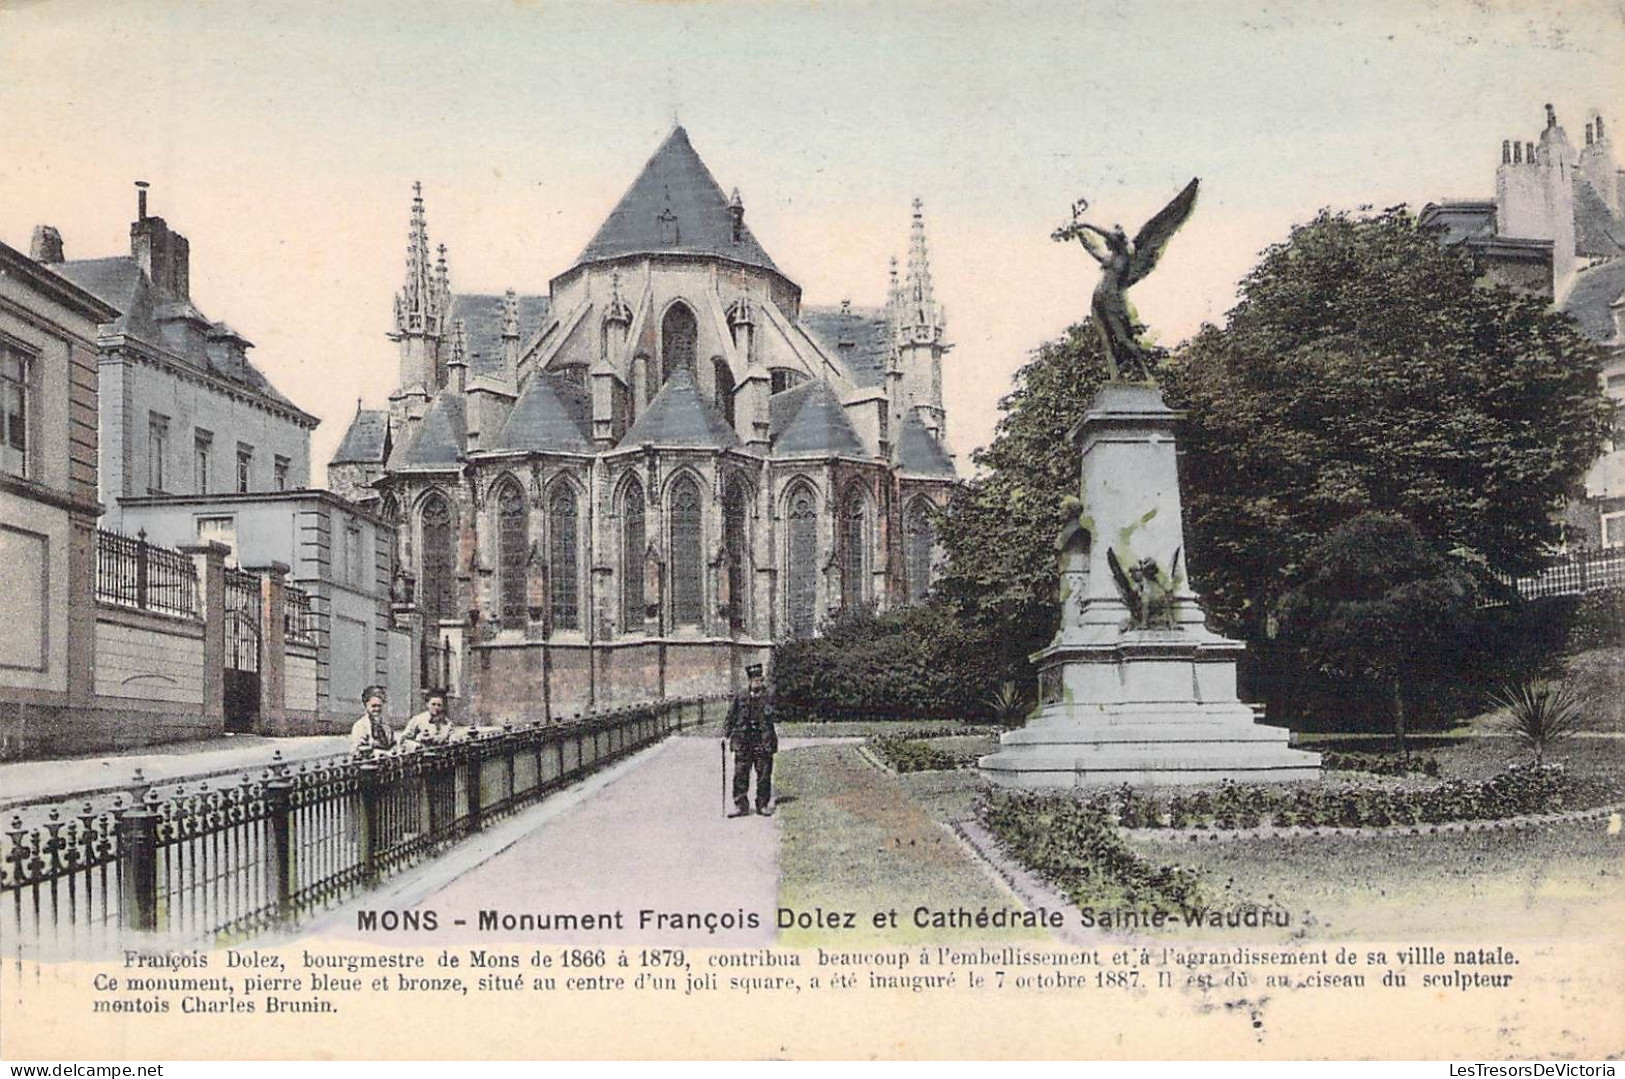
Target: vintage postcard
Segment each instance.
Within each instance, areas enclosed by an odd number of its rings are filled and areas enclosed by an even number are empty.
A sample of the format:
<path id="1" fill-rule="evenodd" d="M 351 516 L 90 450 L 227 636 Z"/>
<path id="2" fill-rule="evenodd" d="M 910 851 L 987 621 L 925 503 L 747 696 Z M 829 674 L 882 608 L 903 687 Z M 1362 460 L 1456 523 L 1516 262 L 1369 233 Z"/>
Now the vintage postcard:
<path id="1" fill-rule="evenodd" d="M 1625 1050 L 1625 347 L 1625 11 L 1617 2 L 1127 3 L 89 3 L 0 0 L 0 767 L 0 1055 L 11 1061 L 638 1058 L 1330 1059 L 1608 1062 Z"/>

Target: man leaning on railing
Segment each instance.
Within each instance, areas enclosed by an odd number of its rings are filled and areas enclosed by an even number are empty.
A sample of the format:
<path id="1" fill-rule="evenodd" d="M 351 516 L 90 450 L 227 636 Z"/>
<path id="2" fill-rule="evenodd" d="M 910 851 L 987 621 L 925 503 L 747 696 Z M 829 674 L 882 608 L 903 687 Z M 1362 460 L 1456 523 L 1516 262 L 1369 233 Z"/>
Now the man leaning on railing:
<path id="1" fill-rule="evenodd" d="M 401 733 L 399 741 L 402 752 L 409 752 L 423 748 L 446 745 L 458 739 L 461 733 L 451 722 L 447 709 L 447 692 L 443 689 L 435 688 L 427 691 L 425 698 L 426 710 L 412 717 Z"/>
<path id="2" fill-rule="evenodd" d="M 384 714 L 386 695 L 383 686 L 368 686 L 363 695 L 365 713 L 353 726 L 350 733 L 352 751 L 356 757 L 361 758 L 396 752 L 398 748 L 398 740 Z"/>

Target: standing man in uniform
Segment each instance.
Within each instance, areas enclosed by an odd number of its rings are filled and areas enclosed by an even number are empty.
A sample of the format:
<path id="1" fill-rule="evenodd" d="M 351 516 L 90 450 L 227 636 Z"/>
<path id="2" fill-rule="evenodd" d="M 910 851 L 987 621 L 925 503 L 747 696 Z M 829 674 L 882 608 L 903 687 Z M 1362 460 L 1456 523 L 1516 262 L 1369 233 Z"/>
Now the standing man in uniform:
<path id="1" fill-rule="evenodd" d="M 755 811 L 764 816 L 772 816 L 772 779 L 773 759 L 778 747 L 774 718 L 774 706 L 767 694 L 762 665 L 753 665 L 747 668 L 748 687 L 746 693 L 733 699 L 726 721 L 725 731 L 726 741 L 736 755 L 731 789 L 736 811 L 733 816 L 747 816 L 751 810 L 749 791 L 751 772 L 755 772 Z"/>

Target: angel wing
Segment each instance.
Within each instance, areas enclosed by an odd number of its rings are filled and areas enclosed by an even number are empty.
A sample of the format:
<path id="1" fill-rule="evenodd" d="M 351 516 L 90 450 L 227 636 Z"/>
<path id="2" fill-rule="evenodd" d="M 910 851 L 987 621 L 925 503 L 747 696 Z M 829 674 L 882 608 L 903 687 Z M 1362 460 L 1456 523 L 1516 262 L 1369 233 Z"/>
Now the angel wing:
<path id="1" fill-rule="evenodd" d="M 1127 576 L 1114 550 L 1108 547 L 1107 554 L 1108 564 L 1121 598 L 1130 611 L 1136 626 L 1140 623 L 1142 616 L 1142 597 Z"/>
<path id="2" fill-rule="evenodd" d="M 1134 239 L 1134 251 L 1122 287 L 1126 289 L 1146 277 L 1155 266 L 1168 242 L 1188 218 L 1194 208 L 1200 179 L 1194 177 L 1171 202 L 1145 223 Z"/>

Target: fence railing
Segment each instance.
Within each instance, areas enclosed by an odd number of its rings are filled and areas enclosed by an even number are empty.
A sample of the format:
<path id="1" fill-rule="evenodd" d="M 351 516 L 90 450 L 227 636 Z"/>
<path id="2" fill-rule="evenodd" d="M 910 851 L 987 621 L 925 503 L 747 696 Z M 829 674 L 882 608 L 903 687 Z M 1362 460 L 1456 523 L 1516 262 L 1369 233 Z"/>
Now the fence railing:
<path id="1" fill-rule="evenodd" d="M 1614 589 L 1625 589 L 1625 547 L 1575 550 L 1534 576 L 1502 580 L 1514 587 L 1523 599 L 1528 600 Z"/>
<path id="2" fill-rule="evenodd" d="M 284 634 L 286 641 L 309 644 L 316 643 L 317 625 L 310 594 L 295 586 L 287 585 L 284 591 Z"/>
<path id="3" fill-rule="evenodd" d="M 96 598 L 102 603 L 190 618 L 199 617 L 198 599 L 199 593 L 195 563 L 192 559 L 172 549 L 148 544 L 143 531 L 133 538 L 115 532 L 97 530 L 97 553 Z"/>
<path id="4" fill-rule="evenodd" d="M 564 724 L 538 724 L 474 737 L 442 747 L 362 761 L 337 758 L 171 788 L 137 787 L 74 811 L 67 805 L 31 804 L 11 807 L 9 827 L 0 832 L 0 939 L 17 958 L 102 954 L 154 933 L 174 941 L 233 943 L 273 928 L 290 926 L 434 854 L 544 796 L 684 727 L 705 721 L 706 701 L 666 701 L 593 715 Z"/>

